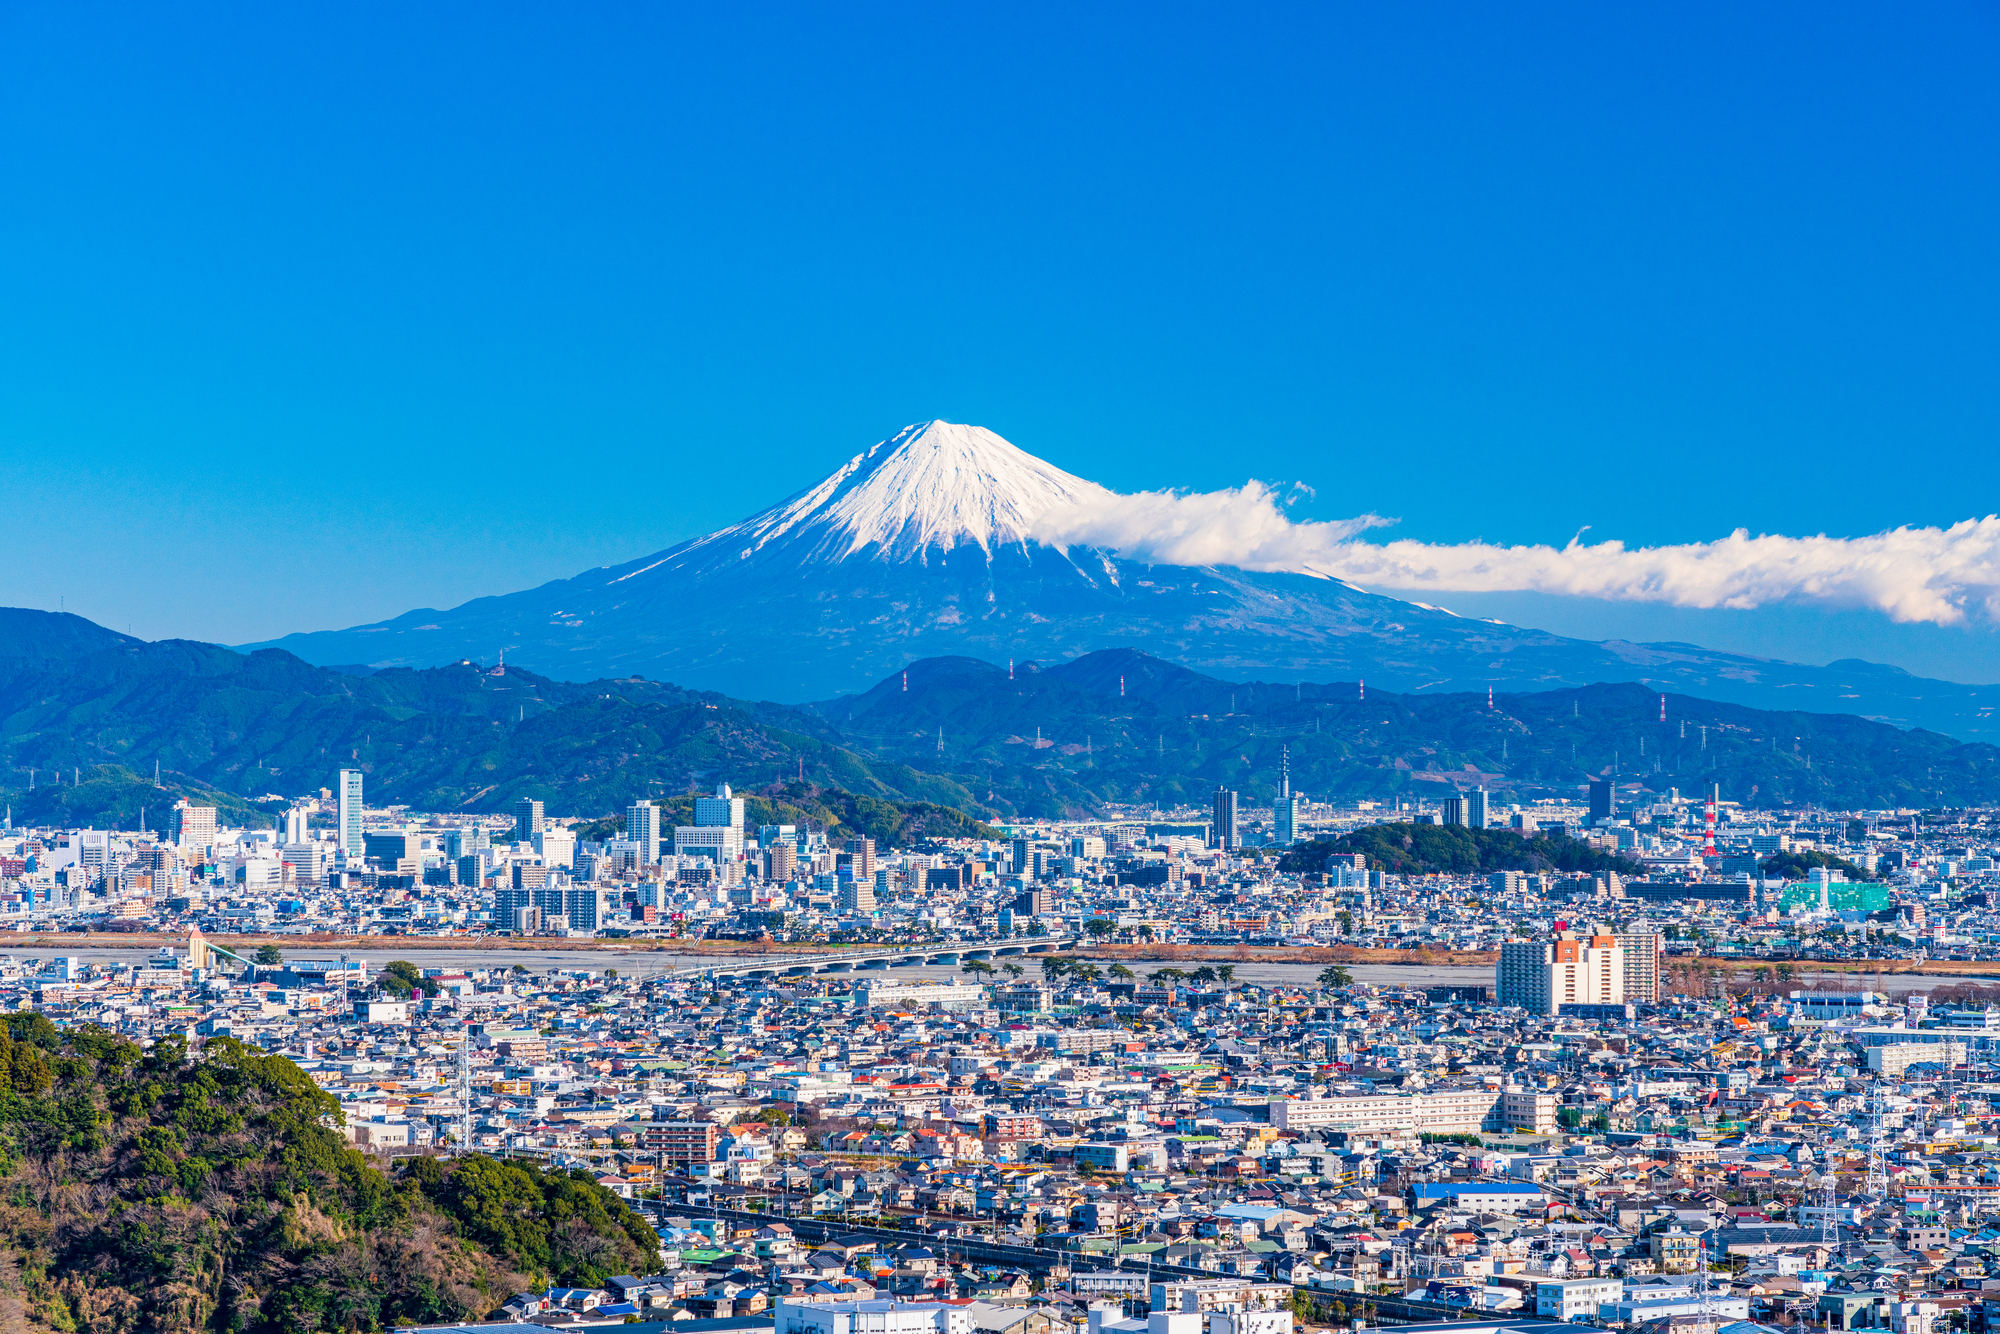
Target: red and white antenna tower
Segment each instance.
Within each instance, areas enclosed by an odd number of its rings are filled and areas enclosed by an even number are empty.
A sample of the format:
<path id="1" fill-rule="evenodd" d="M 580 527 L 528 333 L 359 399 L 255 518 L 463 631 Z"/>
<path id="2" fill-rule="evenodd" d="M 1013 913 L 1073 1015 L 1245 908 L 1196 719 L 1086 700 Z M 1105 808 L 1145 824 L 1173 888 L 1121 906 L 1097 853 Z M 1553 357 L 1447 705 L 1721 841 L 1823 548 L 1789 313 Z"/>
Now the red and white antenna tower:
<path id="1" fill-rule="evenodd" d="M 1487 706 L 1490 711 L 1494 706 L 1494 694 L 1493 687 L 1489 684 L 1488 693 Z"/>
<path id="2" fill-rule="evenodd" d="M 1659 721 L 1663 723 L 1666 721 L 1666 697 L 1663 692 L 1659 697 Z"/>
<path id="3" fill-rule="evenodd" d="M 1008 679 L 1011 681 L 1015 679 L 1014 674 L 1014 662 L 1010 656 L 1008 670 Z"/>
<path id="4" fill-rule="evenodd" d="M 1358 680 L 1357 684 L 1358 690 L 1358 700 L 1365 701 L 1365 680 Z"/>
<path id="5" fill-rule="evenodd" d="M 1712 786 L 1711 795 L 1705 806 L 1705 823 L 1706 827 L 1704 849 L 1704 856 L 1716 856 L 1715 836 L 1719 795 L 1719 784 Z"/>
<path id="6" fill-rule="evenodd" d="M 902 673 L 902 691 L 907 694 L 908 686 L 908 676 L 906 668 Z"/>
<path id="7" fill-rule="evenodd" d="M 1119 694 L 1120 698 L 1125 698 L 1125 678 L 1122 674 L 1119 679 Z"/>

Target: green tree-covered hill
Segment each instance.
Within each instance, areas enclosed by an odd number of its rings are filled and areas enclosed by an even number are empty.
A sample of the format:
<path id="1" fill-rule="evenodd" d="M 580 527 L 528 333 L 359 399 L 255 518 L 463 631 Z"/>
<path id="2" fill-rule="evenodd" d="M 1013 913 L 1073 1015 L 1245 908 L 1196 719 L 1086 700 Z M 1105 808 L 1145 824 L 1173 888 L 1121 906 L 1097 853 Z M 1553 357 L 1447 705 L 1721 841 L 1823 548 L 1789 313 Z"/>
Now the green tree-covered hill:
<path id="1" fill-rule="evenodd" d="M 625 1202 L 588 1179 L 475 1156 L 456 1161 L 414 1160 L 392 1179 L 345 1142 L 338 1104 L 291 1062 L 225 1038 L 211 1039 L 195 1060 L 177 1040 L 146 1051 L 102 1029 L 59 1032 L 40 1015 L 8 1015 L 0 1035 L 0 1131 L 7 1151 L 0 1164 L 1 1323 L 89 1334 L 214 1331 L 266 1334 L 480 1320 L 530 1283 L 596 1285 L 612 1274 L 644 1270 L 655 1260 L 656 1236 Z"/>
<path id="2" fill-rule="evenodd" d="M 1096 814 L 1108 804 L 1204 805 L 1218 784 L 1236 789 L 1251 806 L 1270 801 L 1287 754 L 1295 788 L 1321 799 L 1440 799 L 1478 784 L 1502 800 L 1578 796 L 1588 779 L 1614 775 L 1625 803 L 1670 790 L 1720 793 L 1750 808 L 1811 803 L 1838 809 L 2000 804 L 2000 749 L 1846 715 L 1762 711 L 1620 684 L 1514 695 L 1397 695 L 1346 683 L 1234 683 L 1203 676 L 1130 649 L 1096 653 L 1046 669 L 957 658 L 924 659 L 862 694 L 795 708 L 629 678 L 575 684 L 468 663 L 364 673 L 314 667 L 278 650 L 245 654 L 180 640 L 144 644 L 81 622 L 0 618 L 0 798 L 23 819 L 133 826 L 143 807 L 152 823 L 181 794 L 255 822 L 260 798 L 301 796 L 331 785 L 339 767 L 363 769 L 371 803 L 435 810 L 503 811 L 521 796 L 543 800 L 552 815 L 611 818 L 640 796 L 676 803 L 721 781 L 758 798 L 757 818 L 905 837 L 919 820 L 930 835 L 972 832 L 980 819 Z"/>
<path id="3" fill-rule="evenodd" d="M 1295 847 L 1279 863 L 1284 870 L 1321 872 L 1335 853 L 1365 855 L 1367 869 L 1402 875 L 1444 874 L 1467 875 L 1505 870 L 1599 875 L 1613 872 L 1628 877 L 1640 873 L 1639 864 L 1592 848 L 1576 840 L 1543 836 L 1524 838 L 1514 832 L 1449 825 L 1386 824 L 1364 828 L 1335 839 L 1318 840 Z"/>

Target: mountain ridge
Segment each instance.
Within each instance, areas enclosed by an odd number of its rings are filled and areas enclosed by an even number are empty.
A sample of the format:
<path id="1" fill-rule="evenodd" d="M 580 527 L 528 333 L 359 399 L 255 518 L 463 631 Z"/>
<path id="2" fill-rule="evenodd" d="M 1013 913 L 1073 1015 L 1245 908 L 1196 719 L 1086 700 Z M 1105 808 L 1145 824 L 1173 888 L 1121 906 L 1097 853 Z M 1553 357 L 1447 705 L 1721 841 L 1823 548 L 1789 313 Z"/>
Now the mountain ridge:
<path id="1" fill-rule="evenodd" d="M 1523 693 L 1406 694 L 1352 681 L 1237 682 L 1205 675 L 1133 648 L 1105 650 L 1045 665 L 957 656 L 914 661 L 859 692 L 796 707 L 630 677 L 576 683 L 466 662 L 353 676 L 270 649 L 248 654 L 187 641 L 122 642 L 60 662 L 0 652 L 0 775 L 0 797 L 25 819 L 133 821 L 139 809 L 214 792 L 246 815 L 262 797 L 315 793 L 343 766 L 363 769 L 371 802 L 434 810 L 504 810 L 519 796 L 544 800 L 551 814 L 609 817 L 640 796 L 668 799 L 724 781 L 780 804 L 880 830 L 962 828 L 979 818 L 1095 815 L 1111 804 L 1201 805 L 1219 782 L 1266 802 L 1287 748 L 1298 787 L 1327 799 L 1438 798 L 1477 782 L 1498 794 L 1576 796 L 1587 778 L 1616 771 L 1631 793 L 1722 784 L 1724 797 L 1752 804 L 1896 807 L 2000 801 L 2000 749 L 1841 714 L 1763 711 L 1676 693 L 1666 695 L 1632 682 Z"/>
<path id="2" fill-rule="evenodd" d="M 739 697 L 800 702 L 863 689 L 909 661 L 955 654 L 1050 661 L 1136 645 L 1205 673 L 1246 678 L 1361 679 L 1402 692 L 1564 688 L 1619 680 L 1762 708 L 1790 708 L 1805 693 L 1814 707 L 1974 738 L 2000 736 L 2000 688 L 1928 680 L 1847 659 L 1823 668 L 1712 651 L 1693 644 L 1574 640 L 1369 592 L 1316 574 L 1154 564 L 1099 547 L 1050 545 L 1035 536 L 1041 520 L 1067 506 L 1082 510 L 1116 497 L 981 428 L 931 420 L 909 426 L 746 520 L 630 561 L 446 609 L 426 608 L 344 630 L 297 633 L 244 648 L 281 648 L 313 663 L 412 668 L 504 657 L 554 679 L 577 681 L 642 674 Z"/>

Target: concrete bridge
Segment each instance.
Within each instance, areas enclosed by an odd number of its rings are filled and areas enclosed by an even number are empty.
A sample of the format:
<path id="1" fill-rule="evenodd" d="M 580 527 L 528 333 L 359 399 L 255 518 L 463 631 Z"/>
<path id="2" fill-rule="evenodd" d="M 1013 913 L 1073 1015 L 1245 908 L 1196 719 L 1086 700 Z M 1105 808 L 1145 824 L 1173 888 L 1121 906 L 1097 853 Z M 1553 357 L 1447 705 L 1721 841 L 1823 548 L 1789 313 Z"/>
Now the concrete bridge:
<path id="1" fill-rule="evenodd" d="M 900 966 L 954 965 L 973 960 L 988 960 L 1059 952 L 1083 945 L 1084 937 L 1036 938 L 1009 941 L 977 942 L 921 948 L 856 949 L 817 955 L 776 954 L 759 959 L 737 957 L 717 960 L 714 964 L 677 969 L 664 976 L 693 978 L 705 976 L 758 977 L 793 976 L 890 968 Z"/>

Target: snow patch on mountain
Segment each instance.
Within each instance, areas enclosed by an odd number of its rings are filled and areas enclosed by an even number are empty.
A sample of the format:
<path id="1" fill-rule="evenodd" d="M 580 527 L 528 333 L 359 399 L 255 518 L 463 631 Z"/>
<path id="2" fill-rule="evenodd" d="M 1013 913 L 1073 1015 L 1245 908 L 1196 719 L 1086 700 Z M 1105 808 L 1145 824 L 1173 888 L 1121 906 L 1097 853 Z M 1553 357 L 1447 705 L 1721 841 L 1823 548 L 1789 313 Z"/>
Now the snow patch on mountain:
<path id="1" fill-rule="evenodd" d="M 969 543 L 991 556 L 997 547 L 1028 545 L 1035 520 L 1053 508 L 1100 505 L 1115 498 L 1107 489 L 1051 466 L 984 428 L 936 420 L 914 424 L 852 459 L 822 482 L 707 540 L 735 547 L 747 558 L 780 541 L 808 543 L 812 556 L 835 561 L 872 551 L 881 559 L 921 561 Z"/>

